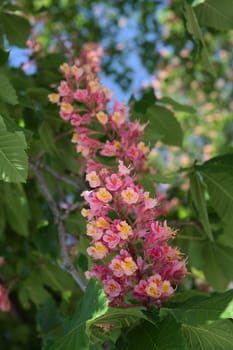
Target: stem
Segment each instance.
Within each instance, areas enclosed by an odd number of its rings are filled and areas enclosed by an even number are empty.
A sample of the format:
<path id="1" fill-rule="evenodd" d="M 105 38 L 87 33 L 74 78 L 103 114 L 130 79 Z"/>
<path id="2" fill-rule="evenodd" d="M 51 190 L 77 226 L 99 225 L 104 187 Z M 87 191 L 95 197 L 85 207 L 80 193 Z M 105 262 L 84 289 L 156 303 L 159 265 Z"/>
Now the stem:
<path id="1" fill-rule="evenodd" d="M 80 190 L 83 188 L 82 184 L 80 183 L 78 183 L 74 180 L 70 179 L 70 178 L 60 174 L 54 169 L 49 166 L 45 164 L 43 164 L 43 166 L 51 175 L 57 179 L 74 187 L 75 189 Z"/>
<path id="2" fill-rule="evenodd" d="M 168 220 L 167 222 L 170 227 L 170 225 L 173 226 L 171 225 L 178 226 L 196 226 L 201 227 L 201 225 L 199 221 L 195 220 Z"/>
<path id="3" fill-rule="evenodd" d="M 78 284 L 82 291 L 85 291 L 86 286 L 79 273 L 75 268 L 71 261 L 66 248 L 66 233 L 64 225 L 62 216 L 54 199 L 51 193 L 48 188 L 47 184 L 42 174 L 37 165 L 30 161 L 29 163 L 30 167 L 38 181 L 41 191 L 48 204 L 49 207 L 53 214 L 55 220 L 55 224 L 57 225 L 60 248 L 63 265 L 66 271 L 69 272 L 77 284 Z"/>

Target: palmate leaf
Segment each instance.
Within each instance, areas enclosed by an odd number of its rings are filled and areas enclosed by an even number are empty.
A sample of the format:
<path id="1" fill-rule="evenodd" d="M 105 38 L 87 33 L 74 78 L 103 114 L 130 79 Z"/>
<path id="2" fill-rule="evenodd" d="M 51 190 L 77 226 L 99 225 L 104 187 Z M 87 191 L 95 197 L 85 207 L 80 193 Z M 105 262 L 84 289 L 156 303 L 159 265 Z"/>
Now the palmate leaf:
<path id="1" fill-rule="evenodd" d="M 20 131 L 10 132 L 7 131 L 6 126 L 2 117 L 0 115 L 0 180 L 7 182 L 15 182 L 13 183 L 21 182 L 25 182 L 27 177 L 28 169 L 28 165 L 27 156 L 25 150 L 27 146 L 25 138 L 24 133 Z"/>
<path id="2" fill-rule="evenodd" d="M 21 302 L 25 307 L 29 307 L 31 301 L 38 307 L 42 305 L 46 301 L 49 296 L 48 287 L 52 290 L 57 292 L 62 293 L 67 290 L 74 288 L 74 282 L 70 276 L 57 265 L 47 261 L 39 266 L 35 272 L 32 272 L 30 276 L 22 281 L 19 288 L 19 295 Z"/>
<path id="3" fill-rule="evenodd" d="M 195 12 L 199 22 L 201 25 L 214 28 L 218 30 L 228 30 L 233 29 L 233 0 L 206 0 L 202 3 L 195 7 Z"/>
<path id="4" fill-rule="evenodd" d="M 52 346 L 47 349 L 51 350 L 88 350 L 90 342 L 86 333 L 86 322 L 89 320 L 93 320 L 103 315 L 107 312 L 108 306 L 108 301 L 102 288 L 99 282 L 95 280 L 91 280 L 88 286 L 84 296 L 79 304 L 77 308 L 74 316 L 71 321 L 68 321 L 66 325 L 65 334 L 63 337 L 58 339 Z"/>
<path id="5" fill-rule="evenodd" d="M 206 243 L 202 252 L 204 261 L 203 271 L 207 279 L 211 286 L 213 286 L 215 290 L 219 291 L 223 291 L 227 286 L 229 282 L 233 280 L 233 272 L 232 268 L 233 264 L 233 248 L 220 245 L 221 244 L 214 244 L 210 242 Z"/>
<path id="6" fill-rule="evenodd" d="M 135 328 L 126 335 L 127 340 L 125 344 L 119 349 L 124 350 L 143 350 L 141 349 L 150 350 L 185 350 L 184 346 L 181 331 L 181 325 L 175 322 L 175 320 L 171 317 L 166 317 L 164 320 L 154 325 L 148 322 L 144 322 Z"/>
<path id="7" fill-rule="evenodd" d="M 183 140 L 183 134 L 182 129 L 178 121 L 175 117 L 173 113 L 169 110 L 161 106 L 156 105 L 148 108 L 146 113 L 149 123 L 145 130 L 145 139 L 151 141 L 151 142 L 156 141 L 155 136 L 157 134 L 163 143 L 167 144 L 181 147 Z"/>
<path id="8" fill-rule="evenodd" d="M 182 325 L 182 331 L 185 341 L 185 350 L 233 350 L 233 327 L 232 322 L 227 320 L 225 321 L 218 321 L 206 326 L 200 326 Z"/>
<path id="9" fill-rule="evenodd" d="M 5 210 L 5 212 L 8 223 L 12 230 L 25 237 L 27 237 L 29 233 L 28 224 L 29 219 L 30 215 L 29 207 L 26 194 L 22 185 L 20 184 L 5 184 L 2 186 L 3 192 L 3 203 Z"/>
<path id="10" fill-rule="evenodd" d="M 208 72 L 214 76 L 215 76 L 215 71 L 213 66 L 210 60 L 209 60 L 207 48 L 204 39 L 197 17 L 192 6 L 185 2 L 184 7 L 184 15 L 185 17 L 187 30 L 193 38 L 194 41 L 201 45 L 201 54 L 202 62 L 204 67 Z"/>
<path id="11" fill-rule="evenodd" d="M 213 241 L 213 237 L 209 221 L 207 209 L 206 202 L 204 195 L 204 189 L 205 191 L 203 184 L 201 183 L 199 174 L 195 172 L 192 172 L 189 177 L 190 179 L 190 189 L 193 203 L 198 214 L 198 217 L 201 223 L 208 238 L 212 241 Z"/>
<path id="12" fill-rule="evenodd" d="M 166 105 L 170 105 L 173 109 L 178 111 L 187 113 L 192 114 L 196 112 L 195 108 L 194 108 L 191 106 L 177 102 L 177 101 L 170 97 L 165 96 L 165 97 L 162 98 L 157 100 L 158 103 L 161 104 Z"/>
<path id="13" fill-rule="evenodd" d="M 218 238 L 218 242 L 223 245 L 233 248 L 233 227 L 231 223 L 228 224 L 223 226 L 223 232 Z"/>
<path id="14" fill-rule="evenodd" d="M 198 296 L 194 296 L 188 299 L 183 302 L 175 303 L 169 303 L 166 306 L 175 318 L 177 322 L 189 324 L 200 324 L 210 320 L 215 320 L 219 319 L 220 315 L 224 312 L 229 304 L 233 299 L 233 289 L 223 293 L 218 293 L 214 295 L 210 296 L 204 296 L 202 295 Z"/>
<path id="15" fill-rule="evenodd" d="M 10 104 L 15 105 L 18 103 L 18 100 L 15 89 L 14 89 L 7 76 L 1 73 L 0 74 L 0 100 Z"/>
<path id="16" fill-rule="evenodd" d="M 31 27 L 28 21 L 23 17 L 12 13 L 4 12 L 2 11 L 0 14 L 0 22 L 2 23 L 3 29 L 4 34 L 6 34 L 8 40 L 11 45 L 14 45 L 20 47 L 24 47 L 26 46 L 26 42 L 30 34 L 31 28 Z"/>
<path id="17" fill-rule="evenodd" d="M 202 175 L 207 186 L 210 198 L 210 202 L 213 207 L 218 214 L 221 220 L 226 224 L 233 224 L 233 217 L 232 213 L 233 203 L 233 154 L 230 154 L 222 156 L 216 157 L 206 162 L 201 166 L 196 167 Z"/>
<path id="18" fill-rule="evenodd" d="M 120 332 L 122 328 L 131 326 L 137 322 L 141 319 L 146 319 L 146 315 L 142 312 L 142 308 L 130 308 L 126 309 L 114 308 L 109 308 L 106 314 L 92 320 L 87 321 L 87 333 L 90 338 L 94 343 L 102 341 L 106 338 L 106 333 L 102 327 L 103 324 L 110 325 L 111 331 L 114 330 L 113 336 L 109 335 L 114 342 L 114 338 L 119 336 Z"/>
<path id="19" fill-rule="evenodd" d="M 165 107 L 170 104 L 174 110 L 191 113 L 195 112 L 193 108 L 189 106 L 181 104 L 172 99 L 168 97 L 164 97 L 163 99 L 157 99 L 152 88 L 149 88 L 144 91 L 140 99 L 136 100 L 133 95 L 130 100 L 129 103 L 131 107 L 131 114 L 133 119 L 139 119 L 143 123 L 148 123 L 144 133 L 145 140 L 148 142 L 154 143 L 160 140 L 165 144 L 177 146 L 181 147 L 183 140 L 183 132 L 181 126 L 179 122 L 176 118 L 173 111 Z"/>

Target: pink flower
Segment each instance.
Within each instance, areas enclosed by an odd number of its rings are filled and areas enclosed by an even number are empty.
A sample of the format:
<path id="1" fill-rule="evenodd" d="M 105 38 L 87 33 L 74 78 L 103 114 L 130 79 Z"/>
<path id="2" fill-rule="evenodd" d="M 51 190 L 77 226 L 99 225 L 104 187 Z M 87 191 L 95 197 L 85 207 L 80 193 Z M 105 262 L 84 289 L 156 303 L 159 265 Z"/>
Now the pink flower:
<path id="1" fill-rule="evenodd" d="M 9 301 L 8 297 L 8 293 L 5 287 L 1 285 L 0 286 L 0 310 L 4 312 L 9 312 L 11 307 L 10 301 Z"/>
<path id="2" fill-rule="evenodd" d="M 138 268 L 137 267 L 137 266 L 131 257 L 126 257 L 122 262 L 122 268 L 124 272 L 127 276 L 130 276 L 134 274 Z"/>
<path id="3" fill-rule="evenodd" d="M 104 286 L 104 290 L 107 295 L 107 296 L 112 297 L 116 297 L 120 295 L 121 291 L 121 287 L 119 283 L 113 279 L 108 279 L 110 280 L 104 280 L 103 282 Z"/>
<path id="4" fill-rule="evenodd" d="M 118 257 L 112 259 L 111 264 L 110 262 L 109 267 L 113 272 L 113 274 L 117 277 L 122 277 L 124 275 L 124 271 L 122 267 L 122 262 L 119 256 L 116 256 Z"/>
<path id="5" fill-rule="evenodd" d="M 100 61 L 103 51 L 97 44 L 89 43 L 82 50 L 79 58 L 74 60 L 75 64 L 71 66 L 65 63 L 61 67 L 64 77 L 58 88 L 58 93 L 49 95 L 50 102 L 57 104 L 60 108 L 60 115 L 62 119 L 69 122 L 73 128 L 73 134 L 72 141 L 81 157 L 80 166 L 81 174 L 86 174 L 86 179 L 94 190 L 81 193 L 89 206 L 82 209 L 82 214 L 88 220 L 86 233 L 90 240 L 90 245 L 87 249 L 89 256 L 94 260 L 98 260 L 98 264 L 93 263 L 91 270 L 86 272 L 86 278 L 95 277 L 103 282 L 105 292 L 109 299 L 110 305 L 116 307 L 129 300 L 133 297 L 147 306 L 154 304 L 160 305 L 175 292 L 175 286 L 186 274 L 185 261 L 177 248 L 169 246 L 169 240 L 173 238 L 176 232 L 171 229 L 166 223 L 155 221 L 159 216 L 164 215 L 177 204 L 177 200 L 173 199 L 168 201 L 166 195 L 158 194 L 159 207 L 155 198 L 151 198 L 149 192 L 145 192 L 139 181 L 144 173 L 150 171 L 147 160 L 150 149 L 142 140 L 146 124 L 141 125 L 139 121 L 130 121 L 127 107 L 123 104 L 113 100 L 110 91 L 101 84 L 97 73 L 100 71 Z M 112 159 L 106 159 L 106 163 L 100 161 L 104 157 L 116 157 Z M 92 126 L 98 124 L 98 129 Z"/>
<path id="6" fill-rule="evenodd" d="M 123 175 L 129 175 L 130 173 L 130 169 L 125 166 L 121 160 L 119 160 L 118 165 L 118 171 L 120 176 Z"/>
<path id="7" fill-rule="evenodd" d="M 118 175 L 116 174 L 112 174 L 111 176 L 106 178 L 106 188 L 111 191 L 116 191 L 121 187 L 122 183 L 122 182 Z"/>
<path id="8" fill-rule="evenodd" d="M 4 265 L 5 264 L 5 260 L 3 256 L 0 256 L 0 267 Z"/>
<path id="9" fill-rule="evenodd" d="M 147 286 L 145 290 L 145 292 L 146 292 L 148 296 L 155 298 L 159 298 L 161 295 L 161 291 L 157 284 L 152 282 L 150 282 Z"/>
<path id="10" fill-rule="evenodd" d="M 116 156 L 118 151 L 120 147 L 120 143 L 116 141 L 111 142 L 107 141 L 106 142 L 103 148 L 100 153 L 101 155 L 108 156 Z"/>
<path id="11" fill-rule="evenodd" d="M 59 113 L 61 118 L 66 121 L 69 120 L 70 120 L 71 116 L 71 114 L 63 111 L 60 111 Z"/>
<path id="12" fill-rule="evenodd" d="M 65 96 L 69 95 L 71 90 L 70 89 L 66 81 L 61 81 L 61 83 L 59 87 L 58 86 L 59 95 L 61 96 Z"/>
<path id="13" fill-rule="evenodd" d="M 87 235 L 92 237 L 95 240 L 99 240 L 103 235 L 103 231 L 97 227 L 97 226 L 96 222 L 91 222 L 87 224 Z"/>
<path id="14" fill-rule="evenodd" d="M 108 250 L 104 244 L 100 242 L 96 242 L 93 246 L 90 246 L 87 250 L 88 255 L 89 255 L 95 259 L 102 259 L 106 257 L 108 253 Z"/>
<path id="15" fill-rule="evenodd" d="M 73 97 L 77 100 L 81 102 L 86 102 L 88 98 L 88 90 L 86 89 L 77 89 L 73 95 Z"/>
<path id="16" fill-rule="evenodd" d="M 137 203 L 138 199 L 139 199 L 139 195 L 138 194 L 133 188 L 129 187 L 126 188 L 126 189 L 121 192 L 121 196 L 125 203 L 129 204 L 133 204 Z"/>
<path id="17" fill-rule="evenodd" d="M 89 183 L 90 187 L 94 187 L 93 188 L 100 186 L 101 183 L 99 177 L 96 173 L 97 172 L 93 171 L 89 173 L 88 174 L 87 172 L 86 179 Z"/>
<path id="18" fill-rule="evenodd" d="M 122 221 L 116 226 L 118 231 L 119 231 L 119 236 L 120 234 L 121 239 L 126 240 L 131 236 L 133 235 L 133 231 L 130 225 L 125 221 Z"/>
<path id="19" fill-rule="evenodd" d="M 107 203 L 111 201 L 112 199 L 112 195 L 103 187 L 99 189 L 96 193 L 96 197 L 102 202 Z"/>
<path id="20" fill-rule="evenodd" d="M 118 245 L 120 241 L 120 239 L 119 235 L 116 234 L 110 230 L 107 230 L 103 237 L 103 241 L 107 244 L 110 249 L 115 249 Z"/>

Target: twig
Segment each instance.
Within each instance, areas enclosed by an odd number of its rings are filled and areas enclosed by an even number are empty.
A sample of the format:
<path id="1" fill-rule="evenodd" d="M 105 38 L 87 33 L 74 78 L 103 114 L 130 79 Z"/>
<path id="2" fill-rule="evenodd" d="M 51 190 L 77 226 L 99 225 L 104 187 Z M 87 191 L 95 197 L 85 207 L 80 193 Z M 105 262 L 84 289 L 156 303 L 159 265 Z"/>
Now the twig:
<path id="1" fill-rule="evenodd" d="M 76 202 L 74 203 L 68 207 L 64 214 L 63 214 L 61 218 L 63 219 L 61 220 L 65 220 L 68 217 L 71 212 L 78 208 L 82 207 L 85 203 L 83 202 Z"/>
<path id="2" fill-rule="evenodd" d="M 167 221 L 168 225 L 179 226 L 196 226 L 201 227 L 201 225 L 199 221 L 195 220 L 169 220 Z"/>
<path id="3" fill-rule="evenodd" d="M 79 190 L 83 189 L 83 187 L 81 183 L 78 183 L 74 180 L 70 179 L 70 178 L 60 174 L 54 169 L 49 166 L 45 164 L 43 164 L 43 167 L 54 177 L 59 180 L 72 186 L 76 189 Z"/>
<path id="4" fill-rule="evenodd" d="M 45 199 L 46 199 L 47 203 L 53 214 L 58 229 L 58 233 L 61 255 L 63 261 L 63 265 L 66 271 L 70 273 L 74 279 L 81 289 L 81 290 L 85 292 L 86 286 L 80 275 L 72 263 L 68 254 L 66 247 L 66 234 L 64 225 L 62 217 L 55 201 L 52 195 L 49 190 L 44 178 L 40 170 L 34 163 L 30 161 L 29 164 L 31 169 L 35 175 Z"/>

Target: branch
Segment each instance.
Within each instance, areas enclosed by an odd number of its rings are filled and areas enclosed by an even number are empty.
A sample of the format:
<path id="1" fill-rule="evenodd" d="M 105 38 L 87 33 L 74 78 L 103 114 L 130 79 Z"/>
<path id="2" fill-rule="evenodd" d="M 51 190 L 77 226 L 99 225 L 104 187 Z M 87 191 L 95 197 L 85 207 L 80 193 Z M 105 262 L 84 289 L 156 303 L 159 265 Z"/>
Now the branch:
<path id="1" fill-rule="evenodd" d="M 66 218 L 67 220 L 67 218 L 71 212 L 78 208 L 83 207 L 83 205 L 86 203 L 82 202 L 76 202 L 72 204 L 66 209 L 66 210 L 64 214 L 63 214 L 61 218 L 62 218 L 63 222 Z"/>
<path id="2" fill-rule="evenodd" d="M 30 161 L 29 163 L 30 167 L 38 181 L 39 185 L 44 197 L 47 201 L 48 205 L 52 212 L 58 229 L 58 233 L 61 255 L 63 261 L 63 265 L 66 271 L 69 272 L 77 284 L 78 284 L 82 291 L 85 291 L 86 286 L 80 275 L 76 269 L 71 261 L 66 248 L 66 243 L 65 239 L 66 235 L 65 229 L 62 217 L 55 201 L 50 191 L 49 190 L 44 178 L 42 174 L 37 165 Z"/>
<path id="3" fill-rule="evenodd" d="M 170 227 L 170 225 L 173 226 L 195 226 L 202 227 L 199 221 L 195 220 L 168 220 L 167 222 Z"/>
<path id="4" fill-rule="evenodd" d="M 78 190 L 82 190 L 83 188 L 83 184 L 82 186 L 81 180 L 78 184 L 75 180 L 70 179 L 70 178 L 60 174 L 54 169 L 49 166 L 45 164 L 43 164 L 43 167 L 54 177 L 59 180 L 72 186 L 76 189 Z"/>

